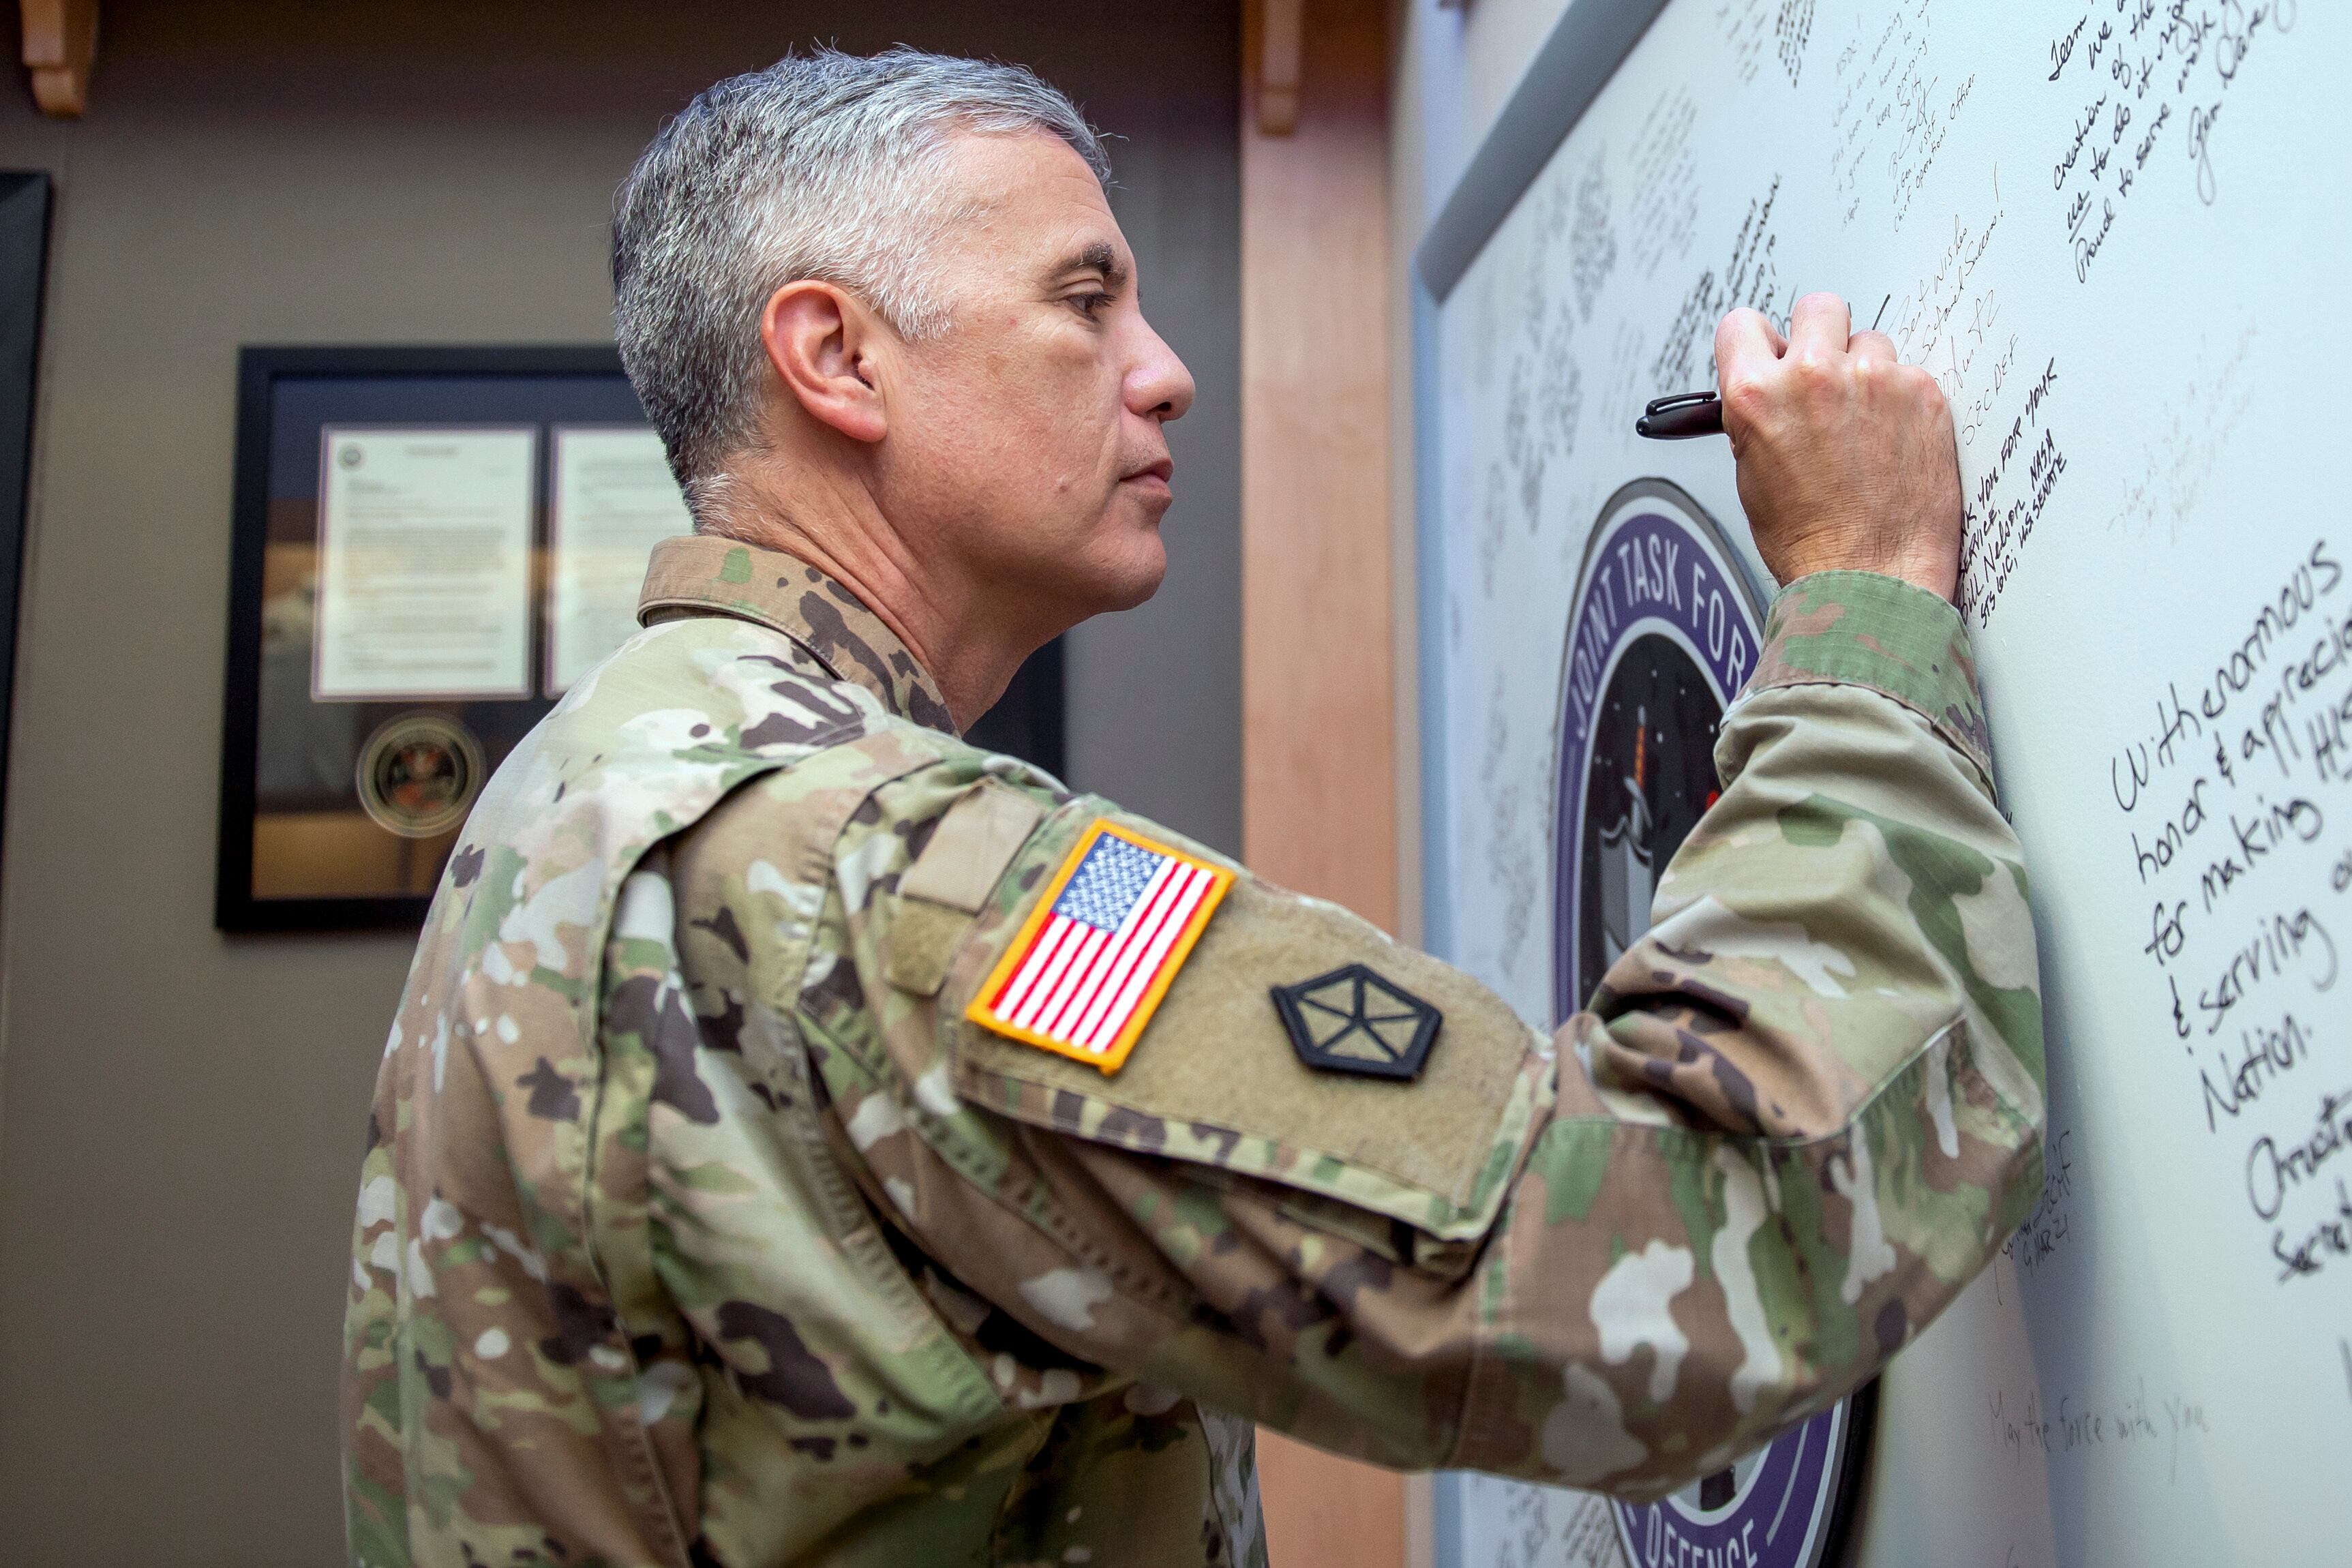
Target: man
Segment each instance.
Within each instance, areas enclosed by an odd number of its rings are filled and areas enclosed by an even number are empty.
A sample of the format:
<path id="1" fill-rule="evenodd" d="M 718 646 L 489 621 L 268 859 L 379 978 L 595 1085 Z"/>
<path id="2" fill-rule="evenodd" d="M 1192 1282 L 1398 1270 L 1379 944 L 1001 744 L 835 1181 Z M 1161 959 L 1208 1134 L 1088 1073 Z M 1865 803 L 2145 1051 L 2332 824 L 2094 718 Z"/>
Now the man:
<path id="1" fill-rule="evenodd" d="M 1801 301 L 1787 342 L 1752 312 L 1725 321 L 1717 349 L 1744 506 L 1782 592 L 1758 676 L 1722 725 L 1723 794 L 1662 879 L 1654 929 L 1612 968 L 1589 1010 L 1545 1037 L 1475 982 L 1102 801 L 956 739 L 1036 646 L 1089 615 L 1141 602 L 1160 579 L 1171 467 L 1161 427 L 1189 406 L 1191 380 L 1139 313 L 1134 261 L 1103 199 L 1100 148 L 1066 101 L 1019 69 L 898 52 L 866 61 L 824 52 L 713 87 L 661 133 L 620 192 L 614 265 L 622 353 L 689 497 L 699 531 L 656 552 L 636 638 L 581 685 L 499 772 L 448 867 L 387 1047 L 359 1201 L 345 1380 L 350 1545 L 360 1563 L 1258 1563 L 1252 1421 L 1393 1467 L 1465 1466 L 1647 1497 L 1711 1470 L 1864 1380 L 1954 1296 L 2039 1195 L 2043 1066 L 2021 852 L 1995 806 L 1967 640 L 1951 608 L 1959 509 L 1949 418 L 1931 383 L 1825 295 Z"/>

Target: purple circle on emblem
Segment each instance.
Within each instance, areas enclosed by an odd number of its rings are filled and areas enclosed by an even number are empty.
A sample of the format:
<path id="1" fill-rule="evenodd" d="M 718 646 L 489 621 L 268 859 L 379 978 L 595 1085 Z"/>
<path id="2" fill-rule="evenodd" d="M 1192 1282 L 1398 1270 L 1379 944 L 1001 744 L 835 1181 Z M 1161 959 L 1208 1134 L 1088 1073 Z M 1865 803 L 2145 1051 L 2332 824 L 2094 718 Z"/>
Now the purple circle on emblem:
<path id="1" fill-rule="evenodd" d="M 1635 1568 L 1706 1563 L 1732 1568 L 1811 1568 L 1826 1560 L 1833 1534 L 1849 1510 L 1839 1493 L 1857 1401 L 1848 1400 L 1786 1432 L 1739 1463 L 1659 1502 L 1643 1505 L 1612 1502 L 1622 1542 Z"/>

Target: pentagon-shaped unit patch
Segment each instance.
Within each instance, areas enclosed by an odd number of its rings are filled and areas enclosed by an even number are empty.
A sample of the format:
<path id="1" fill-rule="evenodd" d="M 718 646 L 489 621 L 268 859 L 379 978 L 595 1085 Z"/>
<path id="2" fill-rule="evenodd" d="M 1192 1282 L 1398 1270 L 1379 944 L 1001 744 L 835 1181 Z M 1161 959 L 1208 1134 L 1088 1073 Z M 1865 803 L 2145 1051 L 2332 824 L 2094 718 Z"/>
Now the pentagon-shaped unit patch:
<path id="1" fill-rule="evenodd" d="M 1361 963 L 1351 963 L 1315 978 L 1270 990 L 1272 997 L 1300 1060 L 1315 1070 L 1405 1080 L 1419 1076 L 1444 1018 L 1438 1008 L 1395 985 Z"/>

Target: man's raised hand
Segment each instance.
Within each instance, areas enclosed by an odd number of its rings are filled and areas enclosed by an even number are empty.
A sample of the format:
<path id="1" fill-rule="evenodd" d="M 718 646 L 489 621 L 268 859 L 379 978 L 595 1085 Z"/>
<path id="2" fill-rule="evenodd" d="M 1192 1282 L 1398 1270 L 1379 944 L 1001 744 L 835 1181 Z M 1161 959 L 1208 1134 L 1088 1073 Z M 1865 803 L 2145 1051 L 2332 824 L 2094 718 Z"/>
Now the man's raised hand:
<path id="1" fill-rule="evenodd" d="M 1718 326 L 1716 347 L 1724 422 L 1738 463 L 1737 484 L 1760 555 L 1780 583 L 1827 570 L 1862 570 L 1898 577 L 1949 600 L 1956 586 L 1962 508 L 1952 419 L 1942 392 L 1924 369 L 1899 364 L 1892 340 L 1874 330 L 1853 333 L 1847 304 L 1835 294 L 1814 292 L 1797 301 L 1787 338 L 1753 309 L 1734 310 Z"/>

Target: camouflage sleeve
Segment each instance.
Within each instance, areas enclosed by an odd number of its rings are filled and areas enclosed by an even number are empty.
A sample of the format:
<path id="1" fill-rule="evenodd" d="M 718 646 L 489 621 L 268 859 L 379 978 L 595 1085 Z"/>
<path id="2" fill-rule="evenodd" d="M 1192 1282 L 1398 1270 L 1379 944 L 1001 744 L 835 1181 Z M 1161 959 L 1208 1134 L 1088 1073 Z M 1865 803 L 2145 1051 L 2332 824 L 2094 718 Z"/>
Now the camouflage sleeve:
<path id="1" fill-rule="evenodd" d="M 1116 1074 L 967 1023 L 963 1014 L 1097 821 L 1135 824 L 1105 802 L 1058 797 L 1021 775 L 946 762 L 881 787 L 844 832 L 799 1017 L 827 1093 L 837 1158 L 929 1271 L 1015 1319 L 1051 1355 L 997 1351 L 985 1363 L 1008 1400 L 1053 1402 L 1071 1358 L 1392 1467 L 1461 1466 L 1643 1496 L 1682 1485 L 1851 1389 L 1923 1328 L 1989 1258 L 2039 1194 L 2042 1072 L 2033 942 L 2019 845 L 1995 806 L 1966 634 L 1948 605 L 1889 579 L 1839 574 L 1797 583 L 1776 604 L 1761 668 L 1722 726 L 1723 795 L 1661 879 L 1654 929 L 1612 968 L 1590 1009 L 1542 1038 L 1483 986 L 1337 909 L 1241 874 Z M 1400 1010 L 1417 999 L 1443 1017 L 1417 1079 L 1312 1071 L 1269 994 L 1351 969 Z"/>

